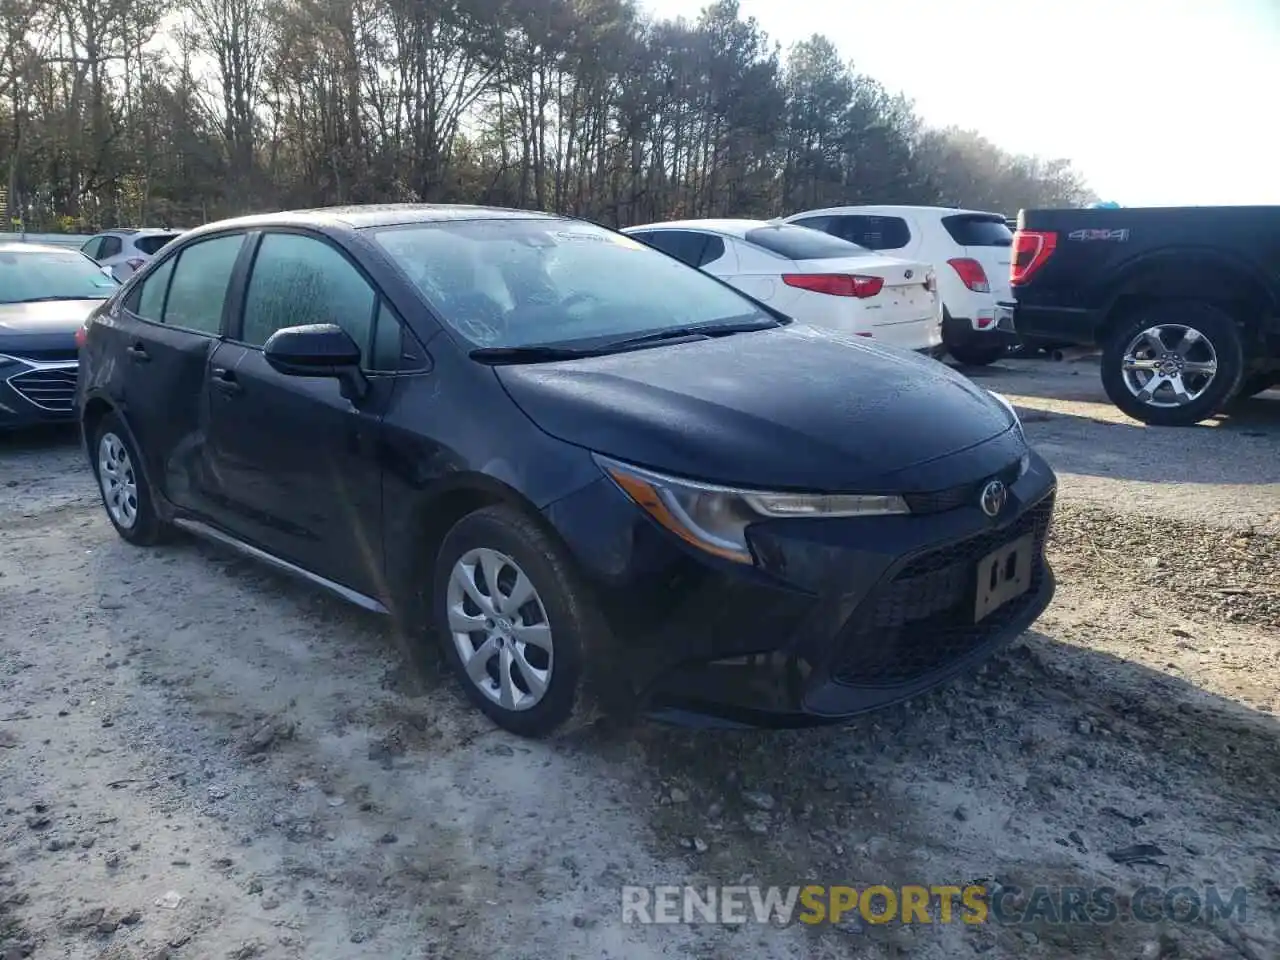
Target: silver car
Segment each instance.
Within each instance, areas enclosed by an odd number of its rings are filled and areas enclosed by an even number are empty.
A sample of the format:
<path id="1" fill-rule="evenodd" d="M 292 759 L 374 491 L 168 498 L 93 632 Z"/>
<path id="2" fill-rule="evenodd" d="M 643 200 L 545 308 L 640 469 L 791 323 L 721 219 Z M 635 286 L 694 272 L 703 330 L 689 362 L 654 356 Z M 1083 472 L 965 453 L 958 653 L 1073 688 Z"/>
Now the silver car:
<path id="1" fill-rule="evenodd" d="M 95 235 L 82 245 L 81 252 L 109 270 L 116 280 L 123 282 L 137 269 L 171 241 L 181 235 L 182 231 L 148 228 L 144 229 L 120 229 L 105 231 Z"/>

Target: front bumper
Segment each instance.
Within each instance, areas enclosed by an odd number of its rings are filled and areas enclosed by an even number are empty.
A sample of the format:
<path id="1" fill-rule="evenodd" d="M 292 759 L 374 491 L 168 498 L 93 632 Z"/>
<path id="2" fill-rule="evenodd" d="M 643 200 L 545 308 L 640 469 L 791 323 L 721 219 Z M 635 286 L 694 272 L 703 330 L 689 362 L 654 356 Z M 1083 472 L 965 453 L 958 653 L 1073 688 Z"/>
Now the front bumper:
<path id="1" fill-rule="evenodd" d="M 75 401 L 78 366 L 77 361 L 56 361 L 48 362 L 6 357 L 0 359 L 0 428 L 11 429 L 53 423 L 73 422 L 77 416 Z"/>
<path id="2" fill-rule="evenodd" d="M 626 677 L 631 693 L 650 714 L 669 719 L 761 726 L 797 726 L 845 719 L 919 694 L 975 666 L 1024 631 L 1051 602 L 1056 583 L 1043 551 L 1055 497 L 1055 479 L 1047 464 L 1033 453 L 1030 469 L 1009 486 L 1009 502 L 994 521 L 986 517 L 973 498 L 957 506 L 940 495 L 925 514 L 861 519 L 768 521 L 752 528 L 751 540 L 760 562 L 752 568 L 693 555 L 646 520 L 610 548 L 591 543 L 586 525 L 598 532 L 610 528 L 593 509 L 579 512 L 572 499 L 551 509 L 551 518 L 591 569 L 600 570 L 600 588 L 617 649 L 608 656 L 610 667 Z M 1033 543 L 1029 588 L 975 624 L 978 561 L 998 548 L 1028 535 Z M 603 500 L 617 492 L 599 486 L 586 496 Z"/>

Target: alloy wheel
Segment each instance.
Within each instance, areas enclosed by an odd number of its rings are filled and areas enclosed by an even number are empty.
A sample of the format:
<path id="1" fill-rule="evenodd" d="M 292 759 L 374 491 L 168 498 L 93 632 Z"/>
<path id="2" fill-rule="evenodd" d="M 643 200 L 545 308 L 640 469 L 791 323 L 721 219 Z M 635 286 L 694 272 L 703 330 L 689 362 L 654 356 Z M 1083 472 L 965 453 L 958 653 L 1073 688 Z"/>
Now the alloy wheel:
<path id="1" fill-rule="evenodd" d="M 98 446 L 98 478 L 105 505 L 112 519 L 122 528 L 131 529 L 138 519 L 138 493 L 135 469 L 125 445 L 115 433 L 107 432 L 100 438 Z"/>
<path id="2" fill-rule="evenodd" d="M 1183 324 L 1170 323 L 1152 326 L 1137 334 L 1126 347 L 1121 363 L 1123 379 L 1127 388 L 1139 401 L 1152 407 L 1175 408 L 1190 404 L 1203 395 L 1217 376 L 1218 358 L 1213 343 L 1194 328 Z"/>
<path id="3" fill-rule="evenodd" d="M 549 688 L 554 661 L 552 633 L 541 598 L 529 577 L 511 557 L 486 547 L 469 550 L 454 564 L 446 593 L 448 628 L 466 675 L 486 697 L 506 710 L 526 711 L 540 702 Z"/>

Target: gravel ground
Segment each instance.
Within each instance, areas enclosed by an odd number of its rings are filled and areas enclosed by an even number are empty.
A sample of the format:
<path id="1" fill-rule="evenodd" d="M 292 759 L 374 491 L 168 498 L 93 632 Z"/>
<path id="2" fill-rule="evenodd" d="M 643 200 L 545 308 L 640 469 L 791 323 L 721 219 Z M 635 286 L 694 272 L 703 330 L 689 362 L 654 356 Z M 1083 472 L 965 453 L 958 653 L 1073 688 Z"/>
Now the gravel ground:
<path id="1" fill-rule="evenodd" d="M 834 729 L 782 732 L 691 731 L 650 725 L 551 745 L 518 741 L 490 728 L 433 668 L 415 675 L 382 622 L 218 549 L 191 540 L 145 551 L 121 543 L 105 519 L 73 438 L 61 435 L 0 439 L 0 959 L 51 958 L 565 958 L 1110 957 L 1274 958 L 1280 955 L 1280 751 L 1276 716 L 1280 703 L 1280 399 L 1256 400 L 1216 426 L 1184 431 L 1148 429 L 1124 420 L 1102 399 L 1093 366 L 1010 361 L 973 374 L 1022 409 L 1030 436 L 1062 472 L 1062 492 L 1050 550 L 1061 582 L 1057 601 L 1030 633 L 980 673 L 911 703 Z M 621 884 L 710 883 L 984 884 L 1025 890 L 1036 885 L 1245 887 L 1248 907 L 1244 920 L 1107 924 L 806 926 L 639 926 L 620 923 Z"/>

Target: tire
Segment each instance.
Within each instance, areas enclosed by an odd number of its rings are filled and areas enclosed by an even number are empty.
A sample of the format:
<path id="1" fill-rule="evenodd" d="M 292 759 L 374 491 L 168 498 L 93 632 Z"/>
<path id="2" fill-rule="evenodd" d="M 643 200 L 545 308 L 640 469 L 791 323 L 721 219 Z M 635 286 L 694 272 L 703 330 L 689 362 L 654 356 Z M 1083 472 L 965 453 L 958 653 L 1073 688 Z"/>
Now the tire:
<path id="1" fill-rule="evenodd" d="M 1103 386 L 1112 403 L 1132 418 L 1154 426 L 1190 426 L 1214 416 L 1228 404 L 1239 389 L 1244 369 L 1243 342 L 1235 319 L 1214 305 L 1193 301 L 1172 301 L 1149 305 L 1125 317 L 1107 341 L 1103 352 L 1101 373 Z M 1132 350 L 1130 361 L 1153 366 L 1126 370 L 1126 356 Z M 1174 393 L 1177 385 L 1182 386 L 1182 399 Z M 1154 393 L 1147 392 L 1154 381 Z"/>
<path id="2" fill-rule="evenodd" d="M 993 331 L 990 339 L 980 331 L 975 331 L 967 321 L 957 321 L 944 309 L 942 332 L 943 344 L 949 354 L 960 364 L 970 366 L 984 366 L 992 363 L 1006 354 L 1007 350 L 1002 338 Z"/>
<path id="3" fill-rule="evenodd" d="M 108 518 L 120 536 L 133 545 L 144 546 L 156 544 L 167 538 L 171 530 L 156 511 L 154 498 L 146 477 L 140 467 L 142 460 L 127 430 L 116 413 L 108 413 L 99 421 L 93 434 L 91 463 Z"/>
<path id="4" fill-rule="evenodd" d="M 563 547 L 532 519 L 511 506 L 500 505 L 483 508 L 462 518 L 445 536 L 436 559 L 432 601 L 433 623 L 447 660 L 469 700 L 501 728 L 524 737 L 539 738 L 580 728 L 599 717 L 599 696 L 584 683 L 590 654 L 603 652 L 606 639 L 604 620 Z M 523 576 L 533 592 L 518 609 L 491 604 L 489 577 L 496 574 L 498 596 L 509 598 Z M 476 630 L 459 631 L 469 617 Z M 465 590 L 462 578 L 469 576 L 471 591 Z M 470 664 L 478 679 L 468 674 Z"/>
<path id="5" fill-rule="evenodd" d="M 970 366 L 984 366 L 989 365 L 1005 356 L 1008 351 L 1002 342 L 983 342 L 981 333 L 979 336 L 962 343 L 948 345 L 948 350 L 956 361 L 963 365 Z"/>

